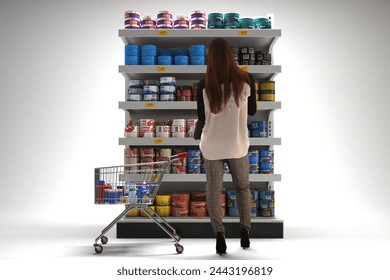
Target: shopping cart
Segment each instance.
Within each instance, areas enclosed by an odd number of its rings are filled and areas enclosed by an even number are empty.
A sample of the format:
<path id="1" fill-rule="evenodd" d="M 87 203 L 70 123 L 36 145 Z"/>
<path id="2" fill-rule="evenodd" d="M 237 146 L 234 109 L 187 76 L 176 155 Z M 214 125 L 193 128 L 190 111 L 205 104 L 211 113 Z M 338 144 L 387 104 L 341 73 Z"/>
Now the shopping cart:
<path id="1" fill-rule="evenodd" d="M 125 210 L 108 225 L 95 240 L 94 247 L 96 253 L 101 253 L 103 249 L 102 245 L 107 243 L 108 239 L 105 235 L 119 220 L 131 210 L 136 209 L 140 210 L 150 218 L 174 240 L 177 253 L 181 254 L 185 248 L 177 242 L 181 239 L 173 227 L 168 224 L 166 220 L 159 215 L 150 207 L 153 203 L 162 181 L 164 174 L 167 173 L 172 162 L 188 156 L 187 152 L 183 152 L 172 156 L 163 161 L 115 166 L 95 168 L 95 204 L 125 204 Z M 99 238 L 102 244 L 98 244 Z"/>

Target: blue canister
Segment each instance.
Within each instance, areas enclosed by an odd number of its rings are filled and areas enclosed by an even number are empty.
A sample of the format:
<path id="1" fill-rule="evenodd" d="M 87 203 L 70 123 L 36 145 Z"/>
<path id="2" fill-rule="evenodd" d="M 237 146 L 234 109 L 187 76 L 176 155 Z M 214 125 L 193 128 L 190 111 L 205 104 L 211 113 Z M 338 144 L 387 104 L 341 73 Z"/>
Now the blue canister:
<path id="1" fill-rule="evenodd" d="M 176 78 L 174 77 L 160 77 L 160 85 L 163 86 L 176 86 Z"/>
<path id="2" fill-rule="evenodd" d="M 125 59 L 125 65 L 140 65 L 140 56 L 126 56 Z"/>
<path id="3" fill-rule="evenodd" d="M 157 60 L 157 64 L 160 65 L 172 65 L 172 56 L 166 55 L 162 55 L 158 56 Z"/>
<path id="4" fill-rule="evenodd" d="M 188 156 L 189 157 L 201 157 L 201 151 L 199 150 L 187 150 Z"/>
<path id="5" fill-rule="evenodd" d="M 259 154 L 261 158 L 265 157 L 269 157 L 273 158 L 274 156 L 274 150 L 259 150 Z"/>
<path id="6" fill-rule="evenodd" d="M 180 55 L 179 55 L 174 57 L 174 64 L 177 65 L 189 65 L 189 58 L 188 56 Z"/>
<path id="7" fill-rule="evenodd" d="M 228 198 L 227 203 L 228 208 L 238 208 L 237 204 L 237 200 L 235 199 L 229 199 Z"/>
<path id="8" fill-rule="evenodd" d="M 144 84 L 144 80 L 129 80 L 129 85 L 128 83 L 129 88 L 143 88 Z"/>
<path id="9" fill-rule="evenodd" d="M 191 65 L 205 65 L 205 56 L 191 56 Z"/>
<path id="10" fill-rule="evenodd" d="M 159 101 L 159 95 L 155 93 L 153 94 L 144 94 L 143 96 L 143 100 L 146 101 Z"/>
<path id="11" fill-rule="evenodd" d="M 174 53 L 175 56 L 179 56 L 181 55 L 188 56 L 190 55 L 189 50 L 190 49 L 184 48 L 179 48 L 175 50 Z"/>
<path id="12" fill-rule="evenodd" d="M 165 85 L 161 85 L 160 88 L 160 93 L 163 94 L 175 94 L 176 90 L 176 87 L 175 86 Z"/>
<path id="13" fill-rule="evenodd" d="M 252 199 L 256 201 L 257 199 L 258 201 L 259 196 L 259 192 L 257 191 L 251 191 L 251 193 Z"/>
<path id="14" fill-rule="evenodd" d="M 249 164 L 258 164 L 259 162 L 259 156 L 248 156 Z"/>
<path id="15" fill-rule="evenodd" d="M 253 131 L 267 131 L 268 126 L 268 122 L 266 121 L 254 121 L 250 123 L 250 130 Z"/>
<path id="16" fill-rule="evenodd" d="M 174 54 L 174 53 L 173 49 L 167 48 L 161 48 L 159 49 L 158 50 L 158 55 L 161 56 L 173 56 Z"/>
<path id="17" fill-rule="evenodd" d="M 191 48 L 191 56 L 205 56 L 206 54 L 206 49 L 205 45 L 192 45 Z"/>
<path id="18" fill-rule="evenodd" d="M 156 63 L 156 56 L 142 56 L 141 59 L 141 65 L 155 65 Z"/>
<path id="19" fill-rule="evenodd" d="M 261 191 L 260 194 L 260 198 L 262 201 L 267 200 L 274 200 L 274 191 Z"/>
<path id="20" fill-rule="evenodd" d="M 134 44 L 128 44 L 130 45 L 125 45 L 125 56 L 139 56 L 140 54 L 140 47 L 138 45 Z"/>
<path id="21" fill-rule="evenodd" d="M 146 94 L 158 94 L 159 92 L 159 87 L 157 86 L 148 85 L 147 87 L 146 84 L 143 88 L 143 93 Z"/>
<path id="22" fill-rule="evenodd" d="M 154 45 L 142 45 L 141 48 L 141 56 L 157 56 L 157 47 Z"/>
<path id="23" fill-rule="evenodd" d="M 239 215 L 238 208 L 229 208 L 228 211 L 229 216 L 232 217 L 239 217 Z"/>
<path id="24" fill-rule="evenodd" d="M 248 150 L 248 157 L 251 156 L 259 156 L 259 150 Z"/>
<path id="25" fill-rule="evenodd" d="M 260 171 L 271 171 L 269 172 L 273 171 L 274 167 L 274 163 L 272 162 L 260 162 L 259 165 L 260 167 Z"/>
<path id="26" fill-rule="evenodd" d="M 226 192 L 227 198 L 231 200 L 235 200 L 236 198 L 236 191 L 232 190 L 226 190 Z"/>
<path id="27" fill-rule="evenodd" d="M 255 131 L 251 131 L 250 135 L 251 137 L 262 138 L 266 138 L 268 137 L 268 133 L 267 132 Z"/>

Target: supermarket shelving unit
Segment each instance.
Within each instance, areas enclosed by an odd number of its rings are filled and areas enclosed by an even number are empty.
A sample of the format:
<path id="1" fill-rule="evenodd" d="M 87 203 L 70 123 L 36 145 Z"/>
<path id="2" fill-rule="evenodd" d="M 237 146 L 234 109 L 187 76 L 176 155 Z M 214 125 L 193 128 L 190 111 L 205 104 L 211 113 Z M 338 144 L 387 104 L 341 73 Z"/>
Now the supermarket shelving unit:
<path id="1" fill-rule="evenodd" d="M 207 46 L 215 37 L 221 37 L 225 39 L 234 47 L 244 47 L 249 46 L 272 53 L 273 45 L 281 35 L 281 30 L 276 29 L 264 30 L 136 30 L 120 29 L 119 34 L 125 44 L 153 44 L 160 48 L 189 48 L 195 44 L 203 44 Z M 164 76 L 172 76 L 176 78 L 178 85 L 191 85 L 204 77 L 206 70 L 206 65 L 169 65 L 165 66 L 155 65 L 120 65 L 119 72 L 126 78 L 125 89 L 126 93 L 129 79 L 158 79 Z M 126 120 L 131 119 L 151 118 L 161 121 L 177 118 L 197 118 L 196 101 L 182 102 L 183 101 L 165 102 L 126 102 L 120 101 L 118 107 L 126 112 Z M 139 238 L 157 238 L 166 237 L 155 226 L 150 219 L 139 217 L 125 217 L 117 223 L 117 238 Z M 170 193 L 174 191 L 205 191 L 206 174 L 165 174 L 159 193 Z M 213 237 L 209 218 L 185 217 L 167 217 L 166 219 L 177 231 L 182 237 L 192 238 Z M 199 149 L 199 141 L 191 138 L 119 138 L 119 145 L 138 147 L 176 148 Z M 283 220 L 277 217 L 252 217 L 251 238 L 283 238 Z M 252 74 L 255 80 L 273 80 L 277 74 L 281 72 L 281 66 L 273 65 L 240 66 Z M 274 182 L 281 181 L 281 174 L 249 174 L 251 189 L 263 189 L 274 190 Z M 256 115 L 249 118 L 249 122 L 256 120 L 270 120 L 274 128 L 273 115 L 275 110 L 281 109 L 281 102 L 266 102 L 258 101 Z M 271 129 L 269 138 L 250 138 L 250 149 L 273 149 L 273 145 L 281 145 L 281 138 L 275 138 Z M 232 217 L 223 218 L 227 237 L 239 237 L 239 219 Z M 224 189 L 233 189 L 231 174 L 225 174 L 224 179 Z"/>

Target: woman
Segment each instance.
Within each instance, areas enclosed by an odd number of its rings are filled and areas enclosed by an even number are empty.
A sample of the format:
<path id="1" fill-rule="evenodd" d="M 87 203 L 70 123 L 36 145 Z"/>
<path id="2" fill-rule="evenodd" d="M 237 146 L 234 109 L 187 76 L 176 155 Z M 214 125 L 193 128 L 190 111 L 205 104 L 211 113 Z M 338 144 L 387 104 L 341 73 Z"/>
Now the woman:
<path id="1" fill-rule="evenodd" d="M 249 146 L 247 123 L 247 116 L 255 114 L 257 109 L 254 84 L 248 73 L 240 69 L 234 61 L 231 49 L 227 41 L 217 37 L 210 43 L 208 51 L 206 77 L 199 82 L 197 100 L 198 122 L 204 124 L 200 139 L 200 149 L 204 158 L 207 179 L 206 188 L 206 200 L 212 227 L 216 237 L 216 252 L 221 255 L 226 253 L 225 231 L 222 220 L 221 190 L 222 192 L 224 161 L 228 162 L 229 167 L 236 193 L 240 222 L 241 247 L 248 248 L 250 244 L 249 235 L 251 215 L 251 195 L 249 187 L 249 164 L 247 154 Z"/>

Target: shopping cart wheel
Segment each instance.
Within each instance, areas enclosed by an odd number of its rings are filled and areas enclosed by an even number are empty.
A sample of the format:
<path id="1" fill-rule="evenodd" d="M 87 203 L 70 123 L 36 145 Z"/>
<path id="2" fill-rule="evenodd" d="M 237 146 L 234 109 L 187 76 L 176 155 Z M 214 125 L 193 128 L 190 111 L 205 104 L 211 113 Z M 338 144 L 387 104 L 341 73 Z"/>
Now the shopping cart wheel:
<path id="1" fill-rule="evenodd" d="M 108 242 L 108 238 L 104 236 L 102 236 L 101 239 L 102 244 L 106 244 Z"/>
<path id="2" fill-rule="evenodd" d="M 175 233 L 174 232 L 173 237 L 178 241 L 180 241 L 181 238 L 179 234 Z"/>
<path id="3" fill-rule="evenodd" d="M 103 247 L 100 245 L 94 245 L 95 249 L 95 252 L 99 254 L 100 253 L 103 251 Z"/>
<path id="4" fill-rule="evenodd" d="M 179 244 L 175 244 L 176 250 L 178 254 L 181 254 L 182 253 L 184 249 L 183 246 L 182 246 Z"/>

